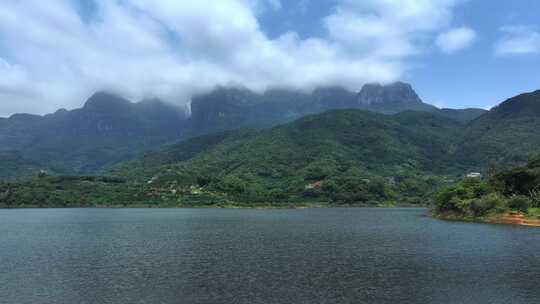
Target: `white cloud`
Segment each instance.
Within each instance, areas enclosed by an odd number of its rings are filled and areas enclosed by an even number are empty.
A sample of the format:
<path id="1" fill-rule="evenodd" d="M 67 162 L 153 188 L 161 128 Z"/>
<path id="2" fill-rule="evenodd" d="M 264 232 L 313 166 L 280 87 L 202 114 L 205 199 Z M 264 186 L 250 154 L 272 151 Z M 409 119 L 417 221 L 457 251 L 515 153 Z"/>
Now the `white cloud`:
<path id="1" fill-rule="evenodd" d="M 531 54 L 536 53 L 540 53 L 540 32 L 533 27 L 529 26 L 507 26 L 500 29 L 503 35 L 499 41 L 495 44 L 495 54 L 498 56 Z"/>
<path id="2" fill-rule="evenodd" d="M 192 94 L 211 89 L 217 85 L 240 84 L 256 90 L 263 90 L 269 87 L 282 86 L 309 89 L 319 85 L 343 85 L 356 90 L 365 82 L 389 82 L 399 79 L 407 69 L 407 58 L 420 54 L 432 43 L 434 37 L 450 23 L 453 8 L 459 0 L 369 0 L 365 1 L 339 0 L 335 10 L 324 19 L 327 33 L 303 39 L 293 30 L 271 40 L 260 27 L 257 16 L 266 9 L 279 10 L 282 2 L 274 0 L 209 0 L 187 1 L 165 0 L 95 0 L 95 9 L 90 18 L 81 18 L 71 0 L 57 0 L 45 1 L 21 0 L 17 1 L 0 1 L 0 39 L 4 42 L 0 51 L 0 71 L 4 78 L 0 83 L 0 115 L 22 110 L 41 113 L 53 111 L 60 107 L 76 108 L 94 91 L 103 89 L 116 91 L 134 99 L 150 96 L 157 96 L 173 102 L 186 103 Z"/>
<path id="3" fill-rule="evenodd" d="M 0 56 L 0 74 L 3 77 L 0 77 L 0 88 L 15 88 L 23 84 L 27 77 L 26 73 L 21 66 L 15 66 L 10 64 L 2 58 Z"/>
<path id="4" fill-rule="evenodd" d="M 333 15 L 326 17 L 325 22 L 332 38 L 356 52 L 362 52 L 370 56 L 386 58 L 401 58 L 412 55 L 423 53 L 426 42 L 431 34 L 440 30 L 450 23 L 452 14 L 452 8 L 459 2 L 455 0 L 368 0 L 364 1 L 344 0 Z"/>
<path id="5" fill-rule="evenodd" d="M 250 7 L 256 11 L 254 12 L 260 12 L 264 10 L 270 8 L 268 9 L 278 10 L 282 8 L 282 5 L 281 0 L 242 0 L 245 2 L 249 5 L 252 6 Z"/>
<path id="6" fill-rule="evenodd" d="M 464 49 L 468 47 L 473 43 L 477 36 L 475 31 L 469 27 L 463 26 L 464 27 L 453 28 L 445 32 L 440 34 L 437 38 L 436 42 L 437 46 L 441 49 L 441 51 L 447 54 L 452 54 L 460 50 Z"/>

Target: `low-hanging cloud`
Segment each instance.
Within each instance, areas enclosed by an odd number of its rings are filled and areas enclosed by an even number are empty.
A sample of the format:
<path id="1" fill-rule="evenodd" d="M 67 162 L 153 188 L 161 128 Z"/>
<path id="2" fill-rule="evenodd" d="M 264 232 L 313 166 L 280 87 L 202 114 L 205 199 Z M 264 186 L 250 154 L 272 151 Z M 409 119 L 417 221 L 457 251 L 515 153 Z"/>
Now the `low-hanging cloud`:
<path id="1" fill-rule="evenodd" d="M 307 89 L 322 85 L 342 85 L 355 90 L 367 82 L 389 82 L 399 79 L 407 69 L 407 59 L 424 53 L 433 43 L 438 33 L 449 26 L 453 8 L 460 0 L 370 0 L 364 1 L 338 0 L 335 8 L 322 22 L 325 31 L 318 36 L 303 38 L 292 29 L 276 38 L 269 38 L 260 27 L 257 17 L 266 10 L 280 10 L 282 5 L 279 0 L 209 0 L 187 1 L 164 0 L 160 1 L 140 0 L 94 0 L 91 13 L 81 14 L 74 0 L 58 0 L 44 1 L 23 0 L 0 2 L 0 37 L 4 43 L 0 49 L 0 116 L 16 112 L 49 112 L 61 107 L 76 107 L 95 90 L 112 90 L 134 99 L 156 96 L 172 102 L 188 103 L 192 94 L 207 91 L 218 85 L 241 85 L 259 91 L 272 87 L 285 87 Z"/>

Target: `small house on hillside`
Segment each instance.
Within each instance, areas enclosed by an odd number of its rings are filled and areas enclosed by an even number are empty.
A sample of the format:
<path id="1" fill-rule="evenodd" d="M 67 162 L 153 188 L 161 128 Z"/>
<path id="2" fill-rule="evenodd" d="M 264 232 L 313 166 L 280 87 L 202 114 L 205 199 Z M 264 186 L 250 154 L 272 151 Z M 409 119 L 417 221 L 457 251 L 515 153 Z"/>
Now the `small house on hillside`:
<path id="1" fill-rule="evenodd" d="M 472 172 L 466 175 L 468 176 L 466 177 L 471 178 L 481 178 L 482 176 L 482 174 L 477 172 Z"/>

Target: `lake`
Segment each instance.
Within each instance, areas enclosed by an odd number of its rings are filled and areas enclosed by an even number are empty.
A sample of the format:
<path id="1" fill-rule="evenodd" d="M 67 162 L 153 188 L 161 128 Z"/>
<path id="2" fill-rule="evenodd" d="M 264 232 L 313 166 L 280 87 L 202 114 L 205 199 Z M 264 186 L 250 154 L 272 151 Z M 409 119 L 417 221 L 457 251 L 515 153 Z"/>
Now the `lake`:
<path id="1" fill-rule="evenodd" d="M 540 229 L 519 227 L 442 221 L 426 217 L 426 209 L 316 209 L 282 210 L 204 209 L 31 209 L 27 210 L 0 210 L 0 303 L 101 303 L 237 303 L 241 304 L 276 303 L 461 303 L 540 303 Z"/>

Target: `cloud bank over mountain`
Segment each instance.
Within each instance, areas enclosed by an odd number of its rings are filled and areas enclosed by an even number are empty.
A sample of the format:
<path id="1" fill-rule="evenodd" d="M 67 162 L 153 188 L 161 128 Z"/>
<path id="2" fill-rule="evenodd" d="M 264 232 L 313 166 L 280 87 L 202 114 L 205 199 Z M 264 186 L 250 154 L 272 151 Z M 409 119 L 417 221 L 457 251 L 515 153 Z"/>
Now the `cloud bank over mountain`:
<path id="1" fill-rule="evenodd" d="M 82 100 L 97 90 L 112 90 L 133 99 L 155 96 L 180 104 L 189 102 L 191 95 L 211 89 L 218 85 L 240 85 L 259 91 L 272 87 L 286 87 L 309 89 L 321 85 L 342 85 L 356 90 L 366 82 L 391 82 L 400 78 L 408 71 L 410 59 L 428 52 L 435 45 L 438 35 L 448 30 L 451 25 L 453 10 L 462 0 L 369 0 L 365 1 L 337 0 L 335 7 L 321 20 L 324 30 L 319 36 L 303 37 L 293 29 L 271 39 L 259 23 L 258 16 L 268 10 L 282 10 L 282 3 L 278 0 L 179 1 L 169 0 L 156 1 L 144 0 L 59 0 L 43 1 L 23 0 L 0 2 L 0 37 L 4 43 L 0 47 L 0 83 L 1 117 L 16 112 L 46 113 L 61 107 L 73 108 L 80 105 Z"/>

